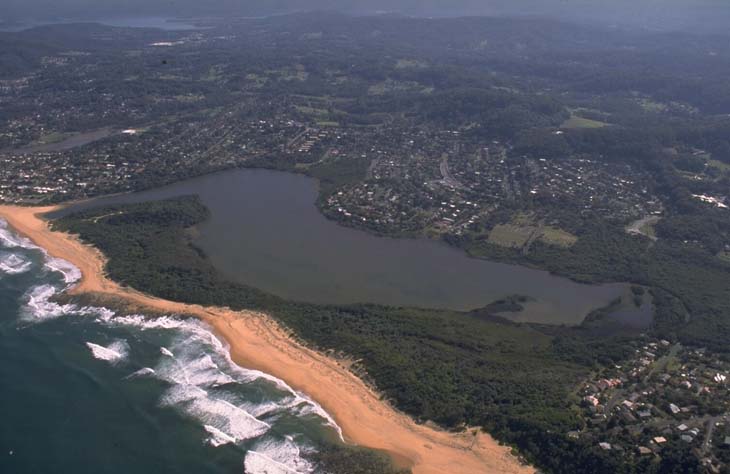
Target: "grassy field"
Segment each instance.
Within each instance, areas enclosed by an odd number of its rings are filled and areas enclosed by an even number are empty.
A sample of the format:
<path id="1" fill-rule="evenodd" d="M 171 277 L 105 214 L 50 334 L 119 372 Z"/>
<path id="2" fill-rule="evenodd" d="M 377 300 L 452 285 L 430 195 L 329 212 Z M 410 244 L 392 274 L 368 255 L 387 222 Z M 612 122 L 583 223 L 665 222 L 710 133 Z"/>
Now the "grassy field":
<path id="1" fill-rule="evenodd" d="M 224 65 L 218 64 L 220 65 L 215 65 L 210 67 L 206 75 L 200 78 L 201 80 L 215 82 L 220 80 L 224 78 Z"/>
<path id="2" fill-rule="evenodd" d="M 708 165 L 717 169 L 722 172 L 729 172 L 730 170 L 730 164 L 728 164 L 718 160 L 711 159 L 708 161 Z"/>
<path id="3" fill-rule="evenodd" d="M 643 225 L 639 228 L 640 233 L 648 237 L 653 240 L 657 239 L 656 233 L 655 224 L 651 222 L 648 222 Z"/>
<path id="4" fill-rule="evenodd" d="M 419 68 L 423 68 L 428 67 L 428 63 L 424 61 L 415 59 L 399 59 L 396 64 L 396 69 Z"/>
<path id="5" fill-rule="evenodd" d="M 43 135 L 37 140 L 36 145 L 44 145 L 58 143 L 70 137 L 72 134 L 56 132 L 54 132 L 47 134 Z"/>
<path id="6" fill-rule="evenodd" d="M 526 244 L 530 237 L 536 229 L 535 227 L 527 226 L 520 226 L 512 224 L 501 224 L 496 226 L 490 231 L 488 240 L 490 243 L 509 248 L 522 248 Z"/>
<path id="7" fill-rule="evenodd" d="M 542 234 L 540 237 L 541 241 L 547 244 L 565 248 L 570 247 L 576 243 L 578 239 L 575 235 L 569 233 L 561 229 L 549 226 L 545 226 L 542 230 Z"/>
<path id="8" fill-rule="evenodd" d="M 297 111 L 301 112 L 301 113 L 313 116 L 328 116 L 329 112 L 325 109 L 306 106 L 296 105 L 295 107 Z"/>
<path id="9" fill-rule="evenodd" d="M 526 246 L 535 241 L 539 241 L 549 245 L 565 248 L 571 247 L 578 241 L 577 237 L 561 229 L 555 227 L 547 226 L 534 222 L 534 217 L 528 214 L 517 214 L 509 223 L 495 225 L 489 234 L 488 241 L 493 244 L 508 248 L 522 249 Z"/>
<path id="10" fill-rule="evenodd" d="M 610 125 L 607 123 L 595 120 L 584 118 L 573 114 L 570 118 L 561 124 L 561 128 L 571 129 L 586 128 L 600 128 Z"/>
<path id="11" fill-rule="evenodd" d="M 383 95 L 395 92 L 410 92 L 431 93 L 434 89 L 422 85 L 417 82 L 411 81 L 395 81 L 388 78 L 386 81 L 380 82 L 369 87 L 368 92 L 369 95 Z"/>

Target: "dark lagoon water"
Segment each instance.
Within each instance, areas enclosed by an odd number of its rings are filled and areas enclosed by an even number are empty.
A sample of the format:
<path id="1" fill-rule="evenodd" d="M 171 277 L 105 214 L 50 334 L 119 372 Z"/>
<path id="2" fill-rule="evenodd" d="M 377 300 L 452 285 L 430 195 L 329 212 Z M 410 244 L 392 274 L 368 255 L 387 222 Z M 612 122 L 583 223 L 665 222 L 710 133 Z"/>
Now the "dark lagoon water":
<path id="1" fill-rule="evenodd" d="M 325 440 L 338 440 L 338 429 L 321 408 L 279 380 L 260 372 L 241 368 L 231 362 L 227 349 L 202 322 L 173 315 L 149 319 L 143 315 L 120 315 L 109 309 L 55 304 L 51 299 L 79 279 L 79 271 L 66 262 L 48 257 L 39 249 L 11 232 L 0 219 L 0 427 L 0 474 L 80 473 L 285 474 L 314 472 L 305 454 L 318 448 Z"/>
<path id="2" fill-rule="evenodd" d="M 317 182 L 301 175 L 263 170 L 238 169 L 204 176 L 157 189 L 133 194 L 102 198 L 73 206 L 67 212 L 113 204 L 140 202 L 193 194 L 197 194 L 212 213 L 211 219 L 199 226 L 197 241 L 217 268 L 232 279 L 289 299 L 320 303 L 350 303 L 363 302 L 465 310 L 481 307 L 503 297 L 517 294 L 532 297 L 524 312 L 506 315 L 514 320 L 572 324 L 580 322 L 592 310 L 606 305 L 626 292 L 627 284 L 584 285 L 538 270 L 470 258 L 463 252 L 436 241 L 384 238 L 341 226 L 325 218 L 316 208 Z"/>

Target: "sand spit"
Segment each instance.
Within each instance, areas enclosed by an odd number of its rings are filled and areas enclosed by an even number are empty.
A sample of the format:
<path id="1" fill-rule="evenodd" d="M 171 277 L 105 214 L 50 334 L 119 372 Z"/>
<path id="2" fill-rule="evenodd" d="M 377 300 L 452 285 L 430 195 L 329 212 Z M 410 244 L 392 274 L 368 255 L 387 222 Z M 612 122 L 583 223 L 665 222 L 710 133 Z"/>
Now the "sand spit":
<path id="1" fill-rule="evenodd" d="M 270 317 L 261 313 L 178 303 L 157 298 L 120 286 L 106 277 L 104 256 L 96 249 L 80 242 L 74 235 L 50 231 L 47 222 L 38 216 L 53 210 L 57 207 L 34 207 L 0 206 L 0 214 L 15 230 L 46 250 L 50 256 L 66 260 L 80 269 L 83 279 L 71 290 L 72 294 L 116 299 L 157 312 L 194 315 L 210 324 L 229 345 L 233 360 L 242 366 L 263 371 L 281 379 L 319 403 L 336 421 L 342 429 L 346 440 L 355 444 L 388 452 L 398 464 L 411 467 L 415 474 L 458 474 L 535 473 L 534 469 L 524 465 L 503 446 L 487 435 L 472 433 L 454 434 L 416 423 L 381 400 L 379 396 L 345 366 L 333 358 L 303 346 L 295 340 Z"/>

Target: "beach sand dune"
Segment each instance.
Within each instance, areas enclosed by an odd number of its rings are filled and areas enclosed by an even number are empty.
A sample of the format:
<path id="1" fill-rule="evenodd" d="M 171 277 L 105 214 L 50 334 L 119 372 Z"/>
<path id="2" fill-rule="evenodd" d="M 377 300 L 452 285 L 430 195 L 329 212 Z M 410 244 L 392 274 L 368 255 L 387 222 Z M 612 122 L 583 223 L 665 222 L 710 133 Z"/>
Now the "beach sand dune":
<path id="1" fill-rule="evenodd" d="M 229 344 L 233 360 L 242 366 L 260 370 L 278 377 L 319 403 L 339 424 L 347 441 L 361 446 L 382 450 L 390 454 L 398 465 L 412 468 L 414 474 L 459 474 L 534 473 L 534 469 L 520 463 L 507 447 L 501 446 L 490 436 L 473 431 L 457 434 L 418 424 L 386 403 L 342 362 L 299 344 L 270 317 L 262 313 L 184 304 L 153 297 L 121 286 L 107 278 L 104 271 L 105 259 L 98 250 L 79 241 L 75 236 L 51 231 L 47 222 L 38 216 L 57 208 L 0 206 L 0 214 L 15 230 L 46 250 L 51 256 L 68 260 L 82 271 L 82 280 L 71 292 L 123 300 L 138 307 L 160 312 L 194 315 L 207 322 Z"/>

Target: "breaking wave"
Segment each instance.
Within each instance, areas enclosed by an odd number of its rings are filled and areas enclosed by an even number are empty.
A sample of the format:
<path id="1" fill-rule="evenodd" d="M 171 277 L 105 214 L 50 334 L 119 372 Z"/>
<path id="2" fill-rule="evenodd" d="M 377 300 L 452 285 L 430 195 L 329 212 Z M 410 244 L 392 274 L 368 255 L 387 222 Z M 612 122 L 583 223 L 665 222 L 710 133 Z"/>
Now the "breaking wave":
<path id="1" fill-rule="evenodd" d="M 138 370 L 125 377 L 125 379 L 132 379 L 149 376 L 154 376 L 155 373 L 154 369 L 148 367 L 144 367 L 144 368 Z"/>
<path id="2" fill-rule="evenodd" d="M 227 444 L 236 442 L 235 438 L 210 425 L 204 425 L 204 429 L 210 434 L 209 438 L 205 441 L 214 447 L 218 447 Z"/>
<path id="3" fill-rule="evenodd" d="M 118 340 L 106 347 L 90 342 L 86 342 L 87 347 L 91 350 L 93 356 L 97 359 L 106 361 L 115 364 L 126 359 L 129 352 L 129 346 L 126 341 Z"/>
<path id="4" fill-rule="evenodd" d="M 43 285 L 32 287 L 26 295 L 27 301 L 26 305 L 21 309 L 21 318 L 28 322 L 36 322 L 56 318 L 68 314 L 77 310 L 76 306 L 72 304 L 61 304 L 51 301 L 52 297 L 58 294 L 58 289 L 54 286 L 50 284 L 43 284 Z"/>
<path id="5" fill-rule="evenodd" d="M 223 399 L 211 395 L 206 391 L 195 385 L 177 384 L 167 391 L 161 402 L 162 406 L 173 406 L 182 410 L 190 416 L 198 420 L 205 426 L 216 428 L 216 433 L 225 434 L 225 438 L 220 436 L 215 438 L 218 443 L 225 439 L 235 442 L 243 441 L 261 436 L 268 431 L 271 426 L 259 420 L 243 409 Z"/>
<path id="6" fill-rule="evenodd" d="M 9 249 L 21 248 L 23 249 L 38 250 L 43 253 L 45 261 L 44 265 L 49 271 L 62 273 L 65 284 L 70 285 L 80 280 L 82 275 L 79 269 L 69 262 L 65 260 L 51 256 L 42 248 L 34 244 L 30 239 L 18 235 L 12 231 L 5 220 L 0 219 L 0 245 Z M 3 264 L 3 257 L 0 255 L 0 270 L 5 271 Z M 31 267 L 29 264 L 24 271 Z M 14 258 L 20 258 L 17 254 Z"/>
<path id="7" fill-rule="evenodd" d="M 0 219 L 0 244 L 7 248 L 39 249 L 39 247 L 32 243 L 31 239 L 19 236 L 10 229 L 7 223 L 4 219 Z"/>
<path id="8" fill-rule="evenodd" d="M 312 465 L 301 456 L 301 450 L 293 441 L 290 437 L 286 437 L 284 441 L 263 440 L 255 445 L 247 452 L 244 464 L 246 474 L 297 474 L 312 473 L 314 469 Z"/>
<path id="9" fill-rule="evenodd" d="M 161 359 L 156 370 L 156 376 L 176 385 L 166 397 L 165 404 L 181 403 L 186 411 L 201 419 L 204 423 L 217 429 L 227 436 L 211 436 L 211 443 L 221 443 L 226 439 L 242 440 L 251 434 L 262 430 L 265 424 L 249 423 L 253 419 L 286 411 L 300 416 L 313 415 L 320 417 L 325 424 L 333 428 L 342 439 L 341 429 L 321 406 L 306 396 L 296 391 L 282 380 L 261 371 L 242 368 L 231 361 L 229 348 L 215 336 L 205 324 L 197 320 L 170 316 L 148 318 L 142 315 L 115 316 L 107 315 L 98 318 L 108 324 L 134 327 L 143 331 L 152 330 L 175 330 L 180 332 L 180 338 L 170 347 L 160 347 Z M 281 400 L 255 404 L 237 400 L 237 407 L 245 413 L 223 410 L 230 415 L 235 416 L 240 427 L 248 426 L 237 435 L 227 429 L 226 420 L 217 424 L 208 422 L 210 412 L 232 404 L 229 400 L 213 397 L 207 391 L 230 384 L 244 384 L 263 380 L 270 383 L 285 394 Z"/>
<path id="10" fill-rule="evenodd" d="M 24 273 L 30 269 L 33 263 L 16 254 L 3 252 L 0 252 L 0 272 L 11 275 L 16 274 Z"/>
<path id="11" fill-rule="evenodd" d="M 115 366 L 128 361 L 132 365 L 130 342 L 153 340 L 159 343 L 159 353 L 154 360 L 145 360 L 144 366 L 122 378 L 131 382 L 143 378 L 152 378 L 163 381 L 167 385 L 159 400 L 160 406 L 173 407 L 198 422 L 207 434 L 206 442 L 215 447 L 230 444 L 245 443 L 247 453 L 244 461 L 246 474 L 305 474 L 313 472 L 312 465 L 302 456 L 301 449 L 310 449 L 305 438 L 299 441 L 272 428 L 281 416 L 306 417 L 317 423 L 332 427 L 342 439 L 341 429 L 322 407 L 278 378 L 260 371 L 242 368 L 232 361 L 229 347 L 214 335 L 210 327 L 199 320 L 177 316 L 147 317 L 143 315 L 120 315 L 108 308 L 59 303 L 53 299 L 82 278 L 79 269 L 67 261 L 50 256 L 29 240 L 15 235 L 4 221 L 0 220 L 0 247 L 32 249 L 43 253 L 45 272 L 62 275 L 62 281 L 34 285 L 25 293 L 20 319 L 31 324 L 69 315 L 87 316 L 106 327 L 154 333 L 149 338 L 136 335 L 104 345 L 90 341 L 84 343 L 94 358 Z M 33 268 L 33 261 L 22 252 L 14 253 L 0 252 L 0 273 L 20 273 Z"/>
<path id="12" fill-rule="evenodd" d="M 46 321 L 70 314 L 83 315 L 96 315 L 100 317 L 106 317 L 114 313 L 112 310 L 101 307 L 80 307 L 74 304 L 60 304 L 51 299 L 61 293 L 57 287 L 51 284 L 44 284 L 33 287 L 26 293 L 26 303 L 21 310 L 21 317 L 24 321 L 29 323 Z"/>
<path id="13" fill-rule="evenodd" d="M 60 273 L 63 275 L 64 281 L 68 286 L 80 280 L 82 275 L 80 270 L 68 261 L 46 255 L 46 260 L 44 266 L 51 271 Z"/>
<path id="14" fill-rule="evenodd" d="M 208 326 L 198 320 L 169 316 L 150 318 L 140 315 L 116 316 L 112 314 L 98 318 L 106 323 L 135 327 L 141 330 L 172 329 L 179 331 L 186 336 L 173 348 L 160 347 L 160 352 L 172 361 L 161 361 L 161 367 L 157 369 L 158 373 L 176 383 L 190 383 L 196 385 L 206 384 L 218 386 L 228 383 L 247 383 L 264 380 L 272 384 L 278 389 L 288 395 L 285 399 L 277 403 L 271 402 L 251 408 L 251 412 L 261 416 L 288 409 L 300 416 L 312 415 L 322 418 L 325 423 L 336 431 L 341 440 L 344 440 L 341 428 L 321 406 L 307 396 L 295 390 L 284 381 L 264 372 L 240 367 L 232 361 L 229 348 L 215 336 Z M 196 343 L 208 346 L 190 356 L 190 346 Z M 213 360 L 211 354 L 215 355 L 217 361 Z M 184 371 L 173 371 L 182 367 Z M 206 355 L 199 356 L 200 352 Z"/>

